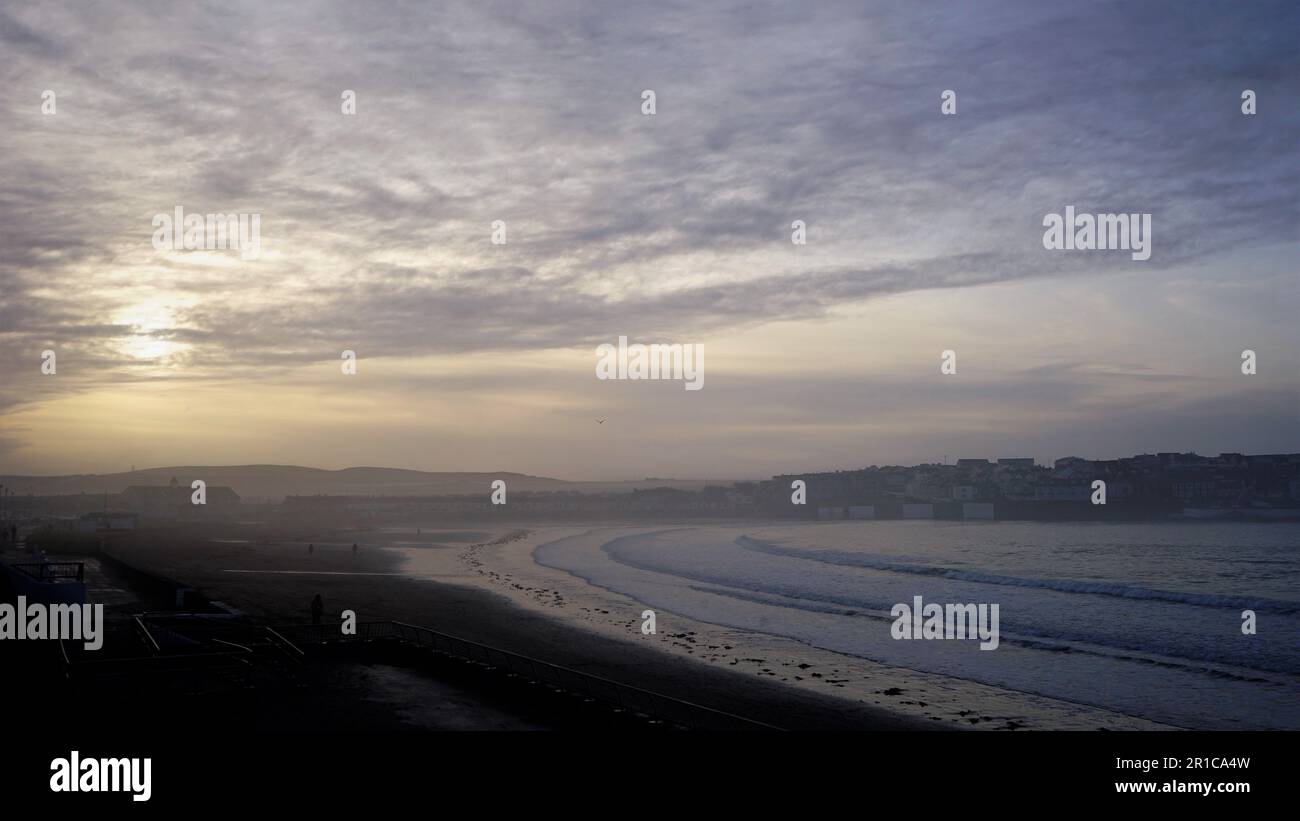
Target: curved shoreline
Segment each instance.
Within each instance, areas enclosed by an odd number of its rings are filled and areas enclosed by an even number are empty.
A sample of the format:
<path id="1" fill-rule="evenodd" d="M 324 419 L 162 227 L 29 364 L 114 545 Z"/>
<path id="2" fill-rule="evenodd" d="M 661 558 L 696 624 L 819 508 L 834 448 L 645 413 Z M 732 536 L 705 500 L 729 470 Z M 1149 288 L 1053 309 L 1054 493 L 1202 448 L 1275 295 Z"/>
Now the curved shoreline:
<path id="1" fill-rule="evenodd" d="M 582 544 L 582 549 L 597 550 L 618 539 L 684 529 L 677 527 L 633 525 L 574 528 L 538 528 L 523 544 L 508 548 L 477 546 L 473 549 L 478 581 L 506 595 L 511 601 L 574 627 L 589 630 L 629 646 L 657 645 L 672 655 L 697 661 L 702 668 L 744 671 L 750 681 L 776 684 L 835 700 L 847 706 L 881 708 L 891 715 L 929 723 L 936 728 L 1022 729 L 1176 729 L 1170 725 L 1122 714 L 1109 709 L 881 663 L 812 646 L 797 639 L 703 621 L 657 607 L 659 634 L 651 636 L 640 635 L 640 612 L 655 605 L 593 582 L 578 573 L 533 562 L 536 551 L 566 540 Z"/>
<path id="2" fill-rule="evenodd" d="M 640 615 L 645 606 L 630 597 L 596 588 L 565 572 L 534 564 L 531 553 L 538 545 L 560 539 L 582 539 L 596 549 L 614 534 L 663 530 L 663 526 L 534 527 L 527 536 L 470 543 L 424 534 L 426 544 L 411 547 L 398 532 L 311 533 L 316 552 L 309 554 L 303 537 L 236 544 L 163 534 L 122 549 L 137 563 L 180 579 L 258 619 L 273 622 L 305 622 L 310 598 L 320 592 L 330 613 L 343 606 L 356 611 L 359 621 L 389 619 L 424 625 L 504 649 L 778 726 L 804 730 L 1006 729 L 1168 729 L 1172 727 L 1110 711 L 819 650 L 793 640 L 708 624 L 660 608 L 657 635 L 642 635 Z M 300 573 L 229 573 L 233 570 L 296 570 Z M 351 554 L 350 544 L 362 540 L 360 554 Z M 357 573 L 398 573 L 381 577 Z"/>

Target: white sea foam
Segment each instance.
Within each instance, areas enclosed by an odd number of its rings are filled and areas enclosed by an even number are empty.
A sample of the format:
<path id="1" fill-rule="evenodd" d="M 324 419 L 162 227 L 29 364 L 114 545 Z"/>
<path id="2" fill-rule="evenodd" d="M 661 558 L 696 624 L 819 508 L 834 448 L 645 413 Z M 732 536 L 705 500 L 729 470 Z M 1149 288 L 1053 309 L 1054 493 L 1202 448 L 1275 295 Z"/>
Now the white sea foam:
<path id="1" fill-rule="evenodd" d="M 737 544 L 746 549 L 778 555 L 793 556 L 834 565 L 864 567 L 893 572 L 940 577 L 986 584 L 1033 587 L 1066 592 L 1174 602 L 1217 608 L 1228 607 L 1291 614 L 1300 613 L 1300 602 L 1294 602 L 1236 596 L 1213 595 L 1153 589 L 1110 582 L 1093 582 L 1070 579 L 1024 578 L 937 566 L 900 563 L 876 558 L 869 555 L 833 550 L 805 550 L 789 549 L 747 536 L 737 538 Z"/>
<path id="2" fill-rule="evenodd" d="M 597 550 L 589 540 L 563 540 L 537 548 L 535 561 L 637 600 L 660 613 L 679 613 L 701 621 L 793 639 L 824 650 L 1104 707 L 1188 727 L 1300 727 L 1300 652 L 1300 602 L 1288 600 L 1300 579 L 1294 527 L 1198 526 L 1195 531 L 1139 525 L 1107 526 L 1013 523 L 955 526 L 938 522 L 873 522 L 732 527 L 669 528 L 608 539 Z M 889 607 L 918 595 L 934 601 L 983 601 L 1000 604 L 1002 646 L 992 654 L 964 642 L 899 642 L 889 639 Z M 1242 635 L 1240 613 L 1247 607 L 1259 610 L 1260 634 Z"/>

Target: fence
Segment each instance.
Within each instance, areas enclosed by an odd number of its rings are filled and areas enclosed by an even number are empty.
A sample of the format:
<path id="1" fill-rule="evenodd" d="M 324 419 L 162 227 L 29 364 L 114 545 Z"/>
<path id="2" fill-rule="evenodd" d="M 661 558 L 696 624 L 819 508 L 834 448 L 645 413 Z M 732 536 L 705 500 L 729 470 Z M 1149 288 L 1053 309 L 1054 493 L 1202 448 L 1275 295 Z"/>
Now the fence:
<path id="1" fill-rule="evenodd" d="M 404 622 L 389 621 L 358 623 L 356 635 L 343 636 L 339 625 L 299 625 L 277 628 L 280 632 L 296 637 L 301 643 L 364 642 L 380 640 L 394 640 L 449 656 L 495 668 L 554 689 L 586 697 L 617 710 L 639 714 L 651 719 L 686 728 L 708 730 L 779 730 L 774 726 L 529 657 Z"/>
<path id="2" fill-rule="evenodd" d="M 41 563 L 14 563 L 9 566 L 35 581 L 44 583 L 59 581 L 67 581 L 84 582 L 84 562 L 43 562 Z"/>

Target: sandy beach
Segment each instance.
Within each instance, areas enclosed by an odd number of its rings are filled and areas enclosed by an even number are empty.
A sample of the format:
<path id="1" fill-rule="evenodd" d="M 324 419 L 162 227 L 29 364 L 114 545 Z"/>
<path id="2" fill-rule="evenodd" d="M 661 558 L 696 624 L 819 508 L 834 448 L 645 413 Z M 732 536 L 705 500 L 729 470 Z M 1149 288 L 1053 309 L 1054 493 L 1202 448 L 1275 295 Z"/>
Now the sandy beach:
<path id="1" fill-rule="evenodd" d="M 131 544 L 114 545 L 113 552 L 132 564 L 189 584 L 254 618 L 273 623 L 309 622 L 309 601 L 318 592 L 326 603 L 327 620 L 345 609 L 355 610 L 359 620 L 398 620 L 431 627 L 458 636 L 782 727 L 806 729 L 923 729 L 927 723 L 866 704 L 855 704 L 828 696 L 798 691 L 736 671 L 707 666 L 651 645 L 618 640 L 592 630 L 582 630 L 537 610 L 520 606 L 508 596 L 466 583 L 475 574 L 471 569 L 439 581 L 406 572 L 407 559 L 401 550 L 364 547 L 353 557 L 350 541 L 316 541 L 309 556 L 306 543 L 295 541 L 260 544 L 202 539 L 178 540 L 176 532 L 141 533 Z M 421 549 L 445 552 L 448 560 L 458 562 L 472 544 L 431 546 Z"/>
<path id="2" fill-rule="evenodd" d="M 355 610 L 360 621 L 402 620 L 782 727 L 809 730 L 856 729 L 1134 729 L 1161 725 L 1091 707 L 880 664 L 775 636 L 707 624 L 660 609 L 654 636 L 640 632 L 644 604 L 533 561 L 536 547 L 564 539 L 588 540 L 592 548 L 623 535 L 655 530 L 642 524 L 623 527 L 409 528 L 329 533 L 284 533 L 244 524 L 208 537 L 173 530 L 143 531 L 110 549 L 128 563 L 185 583 L 253 618 L 275 623 L 300 623 L 309 620 L 308 603 L 317 592 L 324 598 L 327 621 L 337 619 L 343 609 Z"/>

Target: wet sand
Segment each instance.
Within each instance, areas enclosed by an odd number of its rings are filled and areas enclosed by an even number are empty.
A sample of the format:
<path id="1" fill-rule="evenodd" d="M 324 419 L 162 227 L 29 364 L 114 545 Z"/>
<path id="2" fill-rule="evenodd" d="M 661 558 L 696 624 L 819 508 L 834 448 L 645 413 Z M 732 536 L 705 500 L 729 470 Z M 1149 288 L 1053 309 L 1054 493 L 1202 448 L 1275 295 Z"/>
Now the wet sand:
<path id="1" fill-rule="evenodd" d="M 642 603 L 532 561 L 535 546 L 560 539 L 580 540 L 593 550 L 616 536 L 661 529 L 663 525 L 628 524 L 593 527 L 556 525 L 420 529 L 406 527 L 334 532 L 270 532 L 248 527 L 215 536 L 177 530 L 141 532 L 111 550 L 134 565 L 180 580 L 255 618 L 274 623 L 307 623 L 312 596 L 323 595 L 326 621 L 337 621 L 343 609 L 355 610 L 359 621 L 405 621 L 784 728 L 815 730 L 841 729 L 1108 730 L 1172 729 L 1164 725 L 1104 709 L 889 665 L 809 646 L 792 639 L 707 623 L 660 610 L 657 635 L 641 634 Z"/>
<path id="2" fill-rule="evenodd" d="M 937 729 L 937 724 L 871 705 L 801 690 L 667 652 L 647 643 L 631 642 L 595 632 L 515 603 L 503 595 L 467 586 L 451 575 L 447 581 L 411 577 L 402 551 L 375 547 L 375 534 L 314 534 L 264 543 L 255 531 L 216 540 L 175 529 L 140 532 L 110 547 L 113 553 L 134 566 L 183 582 L 251 617 L 273 623 L 308 623 L 310 599 L 319 592 L 325 603 L 326 620 L 336 620 L 343 609 L 355 610 L 359 621 L 405 621 L 784 728 L 807 730 L 890 730 Z M 430 540 L 425 550 L 443 552 L 449 561 L 458 561 L 471 546 Z M 362 543 L 356 556 L 351 551 L 352 540 Z"/>

